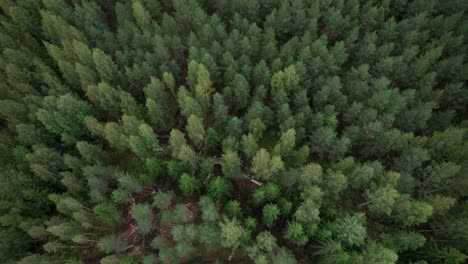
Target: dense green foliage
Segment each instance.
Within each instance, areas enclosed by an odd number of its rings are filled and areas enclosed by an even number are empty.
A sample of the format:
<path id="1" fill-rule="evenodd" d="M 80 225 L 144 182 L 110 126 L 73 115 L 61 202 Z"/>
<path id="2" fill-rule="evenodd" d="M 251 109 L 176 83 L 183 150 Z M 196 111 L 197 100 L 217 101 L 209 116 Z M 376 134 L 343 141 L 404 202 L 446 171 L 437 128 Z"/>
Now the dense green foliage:
<path id="1" fill-rule="evenodd" d="M 346 0 L 173 0 L 118 0 L 1 0 L 0 7 L 0 263 L 136 263 L 267 263 L 282 264 L 305 263 L 465 263 L 468 258 L 468 92 L 467 88 L 468 6 L 464 0 L 386 0 L 380 1 Z"/>

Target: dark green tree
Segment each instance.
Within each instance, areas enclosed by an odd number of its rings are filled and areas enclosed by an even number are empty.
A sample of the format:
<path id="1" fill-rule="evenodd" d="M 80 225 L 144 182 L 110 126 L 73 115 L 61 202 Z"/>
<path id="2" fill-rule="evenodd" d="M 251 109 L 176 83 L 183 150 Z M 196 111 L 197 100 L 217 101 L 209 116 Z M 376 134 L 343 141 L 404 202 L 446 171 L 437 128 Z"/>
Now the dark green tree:
<path id="1" fill-rule="evenodd" d="M 217 176 L 211 180 L 208 185 L 207 189 L 209 196 L 215 200 L 216 201 L 222 201 L 229 197 L 231 193 L 232 189 L 230 182 L 227 179 L 220 176 Z"/>
<path id="2" fill-rule="evenodd" d="M 199 179 L 194 176 L 185 173 L 180 176 L 179 183 L 179 187 L 182 192 L 187 196 L 192 196 L 198 194 L 199 194 L 201 187 L 201 183 Z"/>
<path id="3" fill-rule="evenodd" d="M 263 208 L 263 222 L 268 226 L 272 226 L 277 219 L 279 218 L 280 212 L 280 211 L 277 205 L 275 204 L 266 204 Z"/>

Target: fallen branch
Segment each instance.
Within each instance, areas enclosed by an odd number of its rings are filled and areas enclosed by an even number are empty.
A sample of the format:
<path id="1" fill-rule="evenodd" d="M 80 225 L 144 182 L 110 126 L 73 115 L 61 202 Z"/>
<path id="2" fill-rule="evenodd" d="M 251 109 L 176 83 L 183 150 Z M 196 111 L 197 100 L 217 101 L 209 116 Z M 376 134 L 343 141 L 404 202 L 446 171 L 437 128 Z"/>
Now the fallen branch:
<path id="1" fill-rule="evenodd" d="M 134 247 L 133 243 L 132 245 L 130 245 L 123 250 L 122 252 L 124 252 L 128 250 L 133 247 Z"/>
<path id="2" fill-rule="evenodd" d="M 244 175 L 244 178 L 248 179 L 255 184 L 259 186 L 263 186 L 263 183 L 262 183 L 251 178 L 246 175 Z"/>
<path id="3" fill-rule="evenodd" d="M 205 186 L 206 184 L 212 176 L 214 174 L 210 173 L 205 180 L 204 182 Z"/>

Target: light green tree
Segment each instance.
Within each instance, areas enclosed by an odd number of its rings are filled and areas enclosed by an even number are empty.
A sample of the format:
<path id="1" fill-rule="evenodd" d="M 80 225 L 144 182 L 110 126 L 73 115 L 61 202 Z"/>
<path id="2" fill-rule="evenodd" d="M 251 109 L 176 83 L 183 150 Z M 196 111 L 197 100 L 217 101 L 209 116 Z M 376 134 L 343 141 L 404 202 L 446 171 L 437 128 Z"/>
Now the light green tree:
<path id="1" fill-rule="evenodd" d="M 284 164 L 280 156 L 273 156 L 272 158 L 266 149 L 262 148 L 263 149 L 258 150 L 256 154 L 252 160 L 252 167 L 251 169 L 253 173 L 255 173 L 258 178 L 264 180 L 268 180 L 277 172 L 284 168 Z"/>
<path id="2" fill-rule="evenodd" d="M 406 195 L 400 195 L 394 204 L 392 215 L 394 215 L 394 219 L 398 222 L 405 226 L 410 226 L 419 224 L 427 222 L 432 215 L 433 211 L 432 206 L 425 202 L 414 200 L 405 194 Z"/>
<path id="3" fill-rule="evenodd" d="M 139 26 L 143 29 L 145 29 L 150 25 L 151 21 L 150 13 L 148 12 L 142 3 L 138 0 L 137 1 L 133 1 L 132 5 L 133 11 L 133 15 L 136 20 L 137 21 Z"/>
<path id="4" fill-rule="evenodd" d="M 285 235 L 286 238 L 299 245 L 305 245 L 308 241 L 309 239 L 303 226 L 301 223 L 294 221 L 288 223 Z"/>
<path id="5" fill-rule="evenodd" d="M 358 246 L 363 244 L 364 240 L 367 235 L 365 224 L 364 214 L 359 213 L 352 216 L 347 215 L 336 220 L 336 228 L 335 233 L 338 240 L 350 246 Z"/>
<path id="6" fill-rule="evenodd" d="M 231 151 L 227 151 L 226 153 L 222 155 L 223 160 L 222 163 L 222 170 L 225 177 L 232 179 L 239 179 L 243 178 L 242 172 L 241 169 L 241 163 L 238 155 L 237 152 Z"/>
<path id="7" fill-rule="evenodd" d="M 280 145 L 281 153 L 287 156 L 291 154 L 296 144 L 296 132 L 294 129 L 290 129 L 288 130 L 282 134 L 280 140 Z"/>
<path id="8" fill-rule="evenodd" d="M 204 128 L 202 119 L 194 115 L 191 115 L 188 120 L 186 128 L 189 136 L 192 141 L 196 144 L 200 144 L 204 141 L 205 137 L 205 130 Z"/>
<path id="9" fill-rule="evenodd" d="M 368 202 L 360 205 L 368 204 L 369 211 L 377 215 L 390 215 L 392 211 L 393 206 L 396 200 L 399 195 L 398 191 L 388 186 L 386 187 L 380 188 L 374 191 L 367 191 L 367 198 Z"/>
<path id="10" fill-rule="evenodd" d="M 210 197 L 204 196 L 202 196 L 199 203 L 201 208 L 202 217 L 203 221 L 208 222 L 213 222 L 219 219 L 219 215 L 218 209 L 215 205 L 213 201 Z"/>
<path id="11" fill-rule="evenodd" d="M 219 222 L 219 225 L 221 229 L 221 243 L 222 247 L 228 248 L 232 249 L 231 256 L 233 255 L 235 250 L 240 247 L 242 242 L 242 238 L 244 235 L 245 231 L 238 220 L 236 218 L 228 219 L 226 217 L 223 221 Z"/>
<path id="12" fill-rule="evenodd" d="M 396 263 L 398 259 L 398 255 L 390 249 L 382 247 L 383 246 L 373 243 L 367 247 L 365 252 L 364 255 L 364 260 L 366 263 L 387 264 L 392 264 Z"/>
<path id="13" fill-rule="evenodd" d="M 101 50 L 97 48 L 95 48 L 92 55 L 96 68 L 102 80 L 108 82 L 112 83 L 112 82 L 117 75 L 118 69 L 116 64 L 115 64 L 110 56 L 106 54 Z"/>

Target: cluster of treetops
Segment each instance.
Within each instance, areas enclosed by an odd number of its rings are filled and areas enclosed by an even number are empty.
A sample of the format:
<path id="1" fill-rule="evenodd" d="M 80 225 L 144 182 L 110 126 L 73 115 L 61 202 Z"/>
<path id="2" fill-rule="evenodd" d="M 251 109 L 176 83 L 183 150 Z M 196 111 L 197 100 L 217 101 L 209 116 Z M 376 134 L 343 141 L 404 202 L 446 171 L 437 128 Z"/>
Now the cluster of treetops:
<path id="1" fill-rule="evenodd" d="M 1 0 L 0 9 L 0 262 L 27 264 L 69 263 L 134 264 L 171 263 L 251 263 L 264 264 L 323 263 L 364 264 L 417 263 L 466 263 L 468 251 L 468 94 L 467 90 L 468 6 L 465 0 L 392 0 L 374 1 L 352 0 L 163 0 L 103 1 L 81 0 Z"/>

